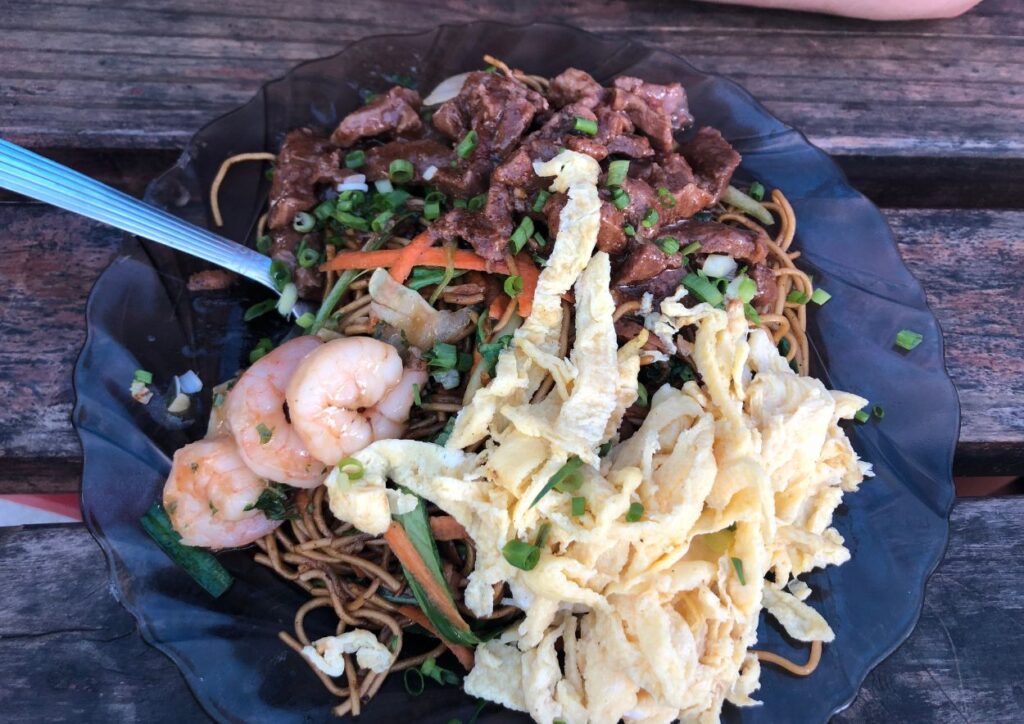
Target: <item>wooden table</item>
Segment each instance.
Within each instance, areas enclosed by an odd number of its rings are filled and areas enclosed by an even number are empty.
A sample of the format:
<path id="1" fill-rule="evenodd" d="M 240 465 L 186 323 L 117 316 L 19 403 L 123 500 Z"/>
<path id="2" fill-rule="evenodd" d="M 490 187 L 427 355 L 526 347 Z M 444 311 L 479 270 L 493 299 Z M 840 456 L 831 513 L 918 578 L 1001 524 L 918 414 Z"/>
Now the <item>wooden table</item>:
<path id="1" fill-rule="evenodd" d="M 574 3 L 410 0 L 333 2 L 260 0 L 116 2 L 112 0 L 6 1 L 0 13 L 0 134 L 137 194 L 204 122 L 245 101 L 261 84 L 300 61 L 331 53 L 364 34 L 424 30 L 436 24 L 485 18 L 517 22 L 540 19 L 568 22 L 605 35 L 624 35 L 686 55 L 698 66 L 730 75 L 838 160 L 855 184 L 884 209 L 906 261 L 921 282 L 946 334 L 948 368 L 962 399 L 963 421 L 954 470 L 975 475 L 1024 474 L 1024 314 L 1020 278 L 1024 236 L 1024 2 L 989 0 L 965 17 L 947 21 L 881 25 L 834 18 L 648 0 Z M 69 525 L 0 530 L 0 709 L 5 720 L 66 719 L 137 721 L 193 720 L 202 716 L 170 662 L 140 641 L 131 618 L 112 599 L 101 554 L 82 526 Z M 842 721 L 1010 721 L 1024 709 L 1019 663 L 1024 651 L 1024 499 L 962 499 L 953 511 L 949 552 L 929 585 L 921 620 L 910 640 L 872 674 Z M 83 302 L 96 276 L 117 254 L 120 234 L 74 216 L 7 195 L 0 197 L 0 423 L 0 493 L 77 491 L 81 450 L 68 418 L 72 403 L 71 368 L 84 338 Z"/>

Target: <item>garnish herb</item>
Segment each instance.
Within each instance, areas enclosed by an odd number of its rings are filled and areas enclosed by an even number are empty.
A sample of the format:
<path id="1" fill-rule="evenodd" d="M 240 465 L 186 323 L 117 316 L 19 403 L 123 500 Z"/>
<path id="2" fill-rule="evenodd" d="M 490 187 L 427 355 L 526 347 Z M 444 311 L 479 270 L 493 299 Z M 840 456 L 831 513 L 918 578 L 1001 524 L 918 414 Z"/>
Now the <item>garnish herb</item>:
<path id="1" fill-rule="evenodd" d="M 574 119 L 574 130 L 589 136 L 596 136 L 598 130 L 598 126 L 596 121 L 577 116 Z"/>
<path id="2" fill-rule="evenodd" d="M 786 302 L 800 304 L 806 304 L 810 298 L 803 292 L 799 290 L 791 290 L 787 296 Z"/>
<path id="3" fill-rule="evenodd" d="M 636 404 L 642 407 L 647 407 L 649 404 L 648 395 L 648 391 L 643 383 L 637 382 L 637 397 Z"/>
<path id="4" fill-rule="evenodd" d="M 831 299 L 831 295 L 823 289 L 819 288 L 814 290 L 811 297 L 811 301 L 820 306 L 824 304 Z"/>
<path id="5" fill-rule="evenodd" d="M 291 282 L 291 271 L 285 263 L 279 260 L 275 260 L 271 262 L 270 270 L 270 274 L 273 282 L 276 288 L 279 292 L 283 290 L 286 285 Z"/>
<path id="6" fill-rule="evenodd" d="M 744 571 L 743 567 L 743 563 L 741 559 L 736 557 L 731 557 L 731 561 L 736 572 L 737 576 L 741 585 L 746 585 Z"/>
<path id="7" fill-rule="evenodd" d="M 642 503 L 636 502 L 631 503 L 627 512 L 625 515 L 625 521 L 630 523 L 639 521 L 642 519 L 644 512 L 644 507 Z"/>
<path id="8" fill-rule="evenodd" d="M 308 329 L 315 323 L 315 315 L 311 312 L 306 312 L 296 319 L 296 324 L 301 328 Z"/>
<path id="9" fill-rule="evenodd" d="M 530 236 L 534 231 L 535 227 L 533 221 L 530 217 L 524 217 L 510 238 L 510 243 L 513 248 L 515 254 L 519 253 Z"/>
<path id="10" fill-rule="evenodd" d="M 420 407 L 422 403 L 419 384 L 414 382 L 413 387 L 413 402 L 415 406 Z"/>
<path id="11" fill-rule="evenodd" d="M 641 223 L 646 228 L 651 228 L 657 223 L 659 216 L 657 210 L 653 208 L 649 208 L 645 213 Z"/>
<path id="12" fill-rule="evenodd" d="M 700 300 L 716 306 L 723 301 L 723 296 L 719 289 L 705 277 L 695 273 L 689 273 L 682 281 L 683 285 Z"/>
<path id="13" fill-rule="evenodd" d="M 168 516 L 157 502 L 140 518 L 140 525 L 172 561 L 182 568 L 203 588 L 214 597 L 220 597 L 231 585 L 234 580 L 213 555 L 205 550 L 183 545 L 180 536 L 173 528 Z"/>
<path id="14" fill-rule="evenodd" d="M 912 330 L 904 329 L 898 332 L 894 343 L 903 350 L 910 351 L 917 347 L 923 340 L 923 335 Z"/>
<path id="15" fill-rule="evenodd" d="M 676 254 L 680 248 L 679 242 L 674 237 L 661 237 L 654 243 L 665 253 L 671 255 Z"/>
<path id="16" fill-rule="evenodd" d="M 460 141 L 456 148 L 456 152 L 460 159 L 464 159 L 468 158 L 478 145 L 479 139 L 476 130 L 470 130 Z"/>
<path id="17" fill-rule="evenodd" d="M 697 241 L 694 241 L 682 248 L 682 255 L 688 255 L 700 250 L 701 246 L 701 242 Z"/>
<path id="18" fill-rule="evenodd" d="M 259 340 L 249 355 L 249 360 L 250 364 L 253 364 L 272 350 L 274 345 L 270 338 L 264 337 Z"/>
<path id="19" fill-rule="evenodd" d="M 347 154 L 345 158 L 345 166 L 350 169 L 355 169 L 361 167 L 365 162 L 365 152 L 361 150 L 355 150 Z"/>
<path id="20" fill-rule="evenodd" d="M 270 236 L 264 234 L 257 238 L 256 243 L 256 250 L 265 255 L 270 252 L 272 245 L 272 240 Z"/>
<path id="21" fill-rule="evenodd" d="M 151 372 L 143 369 L 135 369 L 133 377 L 134 380 L 143 384 L 151 384 L 153 381 L 153 376 Z"/>
<path id="22" fill-rule="evenodd" d="M 880 420 L 884 418 L 885 414 L 884 408 L 880 405 L 874 405 L 872 408 L 872 413 L 876 418 Z"/>
<path id="23" fill-rule="evenodd" d="M 614 187 L 622 185 L 627 176 L 630 164 L 629 160 L 617 160 L 610 162 L 606 178 L 606 185 L 609 187 Z"/>
<path id="24" fill-rule="evenodd" d="M 757 201 L 762 201 L 765 193 L 765 187 L 759 182 L 755 181 L 750 186 L 748 192 L 748 196 Z"/>
<path id="25" fill-rule="evenodd" d="M 523 291 L 524 285 L 522 277 L 518 275 L 512 275 L 505 279 L 503 287 L 505 293 L 511 297 L 516 297 Z"/>
<path id="26" fill-rule="evenodd" d="M 529 543 L 517 540 L 510 540 L 504 546 L 502 550 L 503 556 L 508 563 L 514 567 L 522 570 L 529 571 L 534 569 L 539 561 L 541 551 L 538 547 Z"/>
<path id="27" fill-rule="evenodd" d="M 285 520 L 299 517 L 294 502 L 289 495 L 290 487 L 284 484 L 271 482 L 260 494 L 255 502 L 246 506 L 242 510 L 260 510 L 269 520 Z"/>
<path id="28" fill-rule="evenodd" d="M 586 501 L 585 497 L 579 496 L 573 496 L 571 503 L 571 514 L 575 517 L 579 517 L 585 514 L 586 508 Z"/>
<path id="29" fill-rule="evenodd" d="M 306 212 L 297 212 L 293 220 L 293 229 L 300 233 L 307 233 L 315 229 L 316 221 L 312 215 Z"/>
<path id="30" fill-rule="evenodd" d="M 389 164 L 388 171 L 388 176 L 391 181 L 397 183 L 405 183 L 411 181 L 415 175 L 415 168 L 412 163 L 404 159 L 395 159 Z"/>
<path id="31" fill-rule="evenodd" d="M 542 549 L 545 545 L 550 532 L 551 526 L 551 522 L 544 522 L 539 528 L 534 545 L 538 548 Z"/>
<path id="32" fill-rule="evenodd" d="M 250 306 L 243 315 L 243 320 L 247 322 L 264 315 L 276 307 L 277 303 L 277 299 L 267 299 Z"/>
<path id="33" fill-rule="evenodd" d="M 854 416 L 855 421 L 859 423 L 865 423 L 869 420 L 870 416 L 866 411 L 862 410 L 858 410 Z"/>
<path id="34" fill-rule="evenodd" d="M 541 212 L 546 202 L 550 196 L 550 192 L 542 190 L 537 195 L 532 206 L 532 210 L 537 213 Z"/>
<path id="35" fill-rule="evenodd" d="M 613 189 L 611 199 L 614 206 L 619 210 L 623 210 L 629 206 L 630 202 L 629 194 L 621 188 L 617 187 Z"/>
<path id="36" fill-rule="evenodd" d="M 531 508 L 537 504 L 549 491 L 566 479 L 578 471 L 583 464 L 581 459 L 573 454 L 561 468 L 552 475 L 541 490 L 530 504 Z"/>
<path id="37" fill-rule="evenodd" d="M 259 435 L 260 444 L 263 445 L 269 443 L 272 438 L 273 433 L 273 429 L 267 428 L 265 424 L 261 422 L 255 427 Z"/>
<path id="38" fill-rule="evenodd" d="M 676 199 L 669 189 L 663 186 L 656 190 L 662 205 L 672 209 L 676 204 Z"/>
<path id="39" fill-rule="evenodd" d="M 337 463 L 337 468 L 339 472 L 344 474 L 348 477 L 349 481 L 354 481 L 362 479 L 364 472 L 363 464 L 358 460 L 352 457 L 346 457 Z"/>

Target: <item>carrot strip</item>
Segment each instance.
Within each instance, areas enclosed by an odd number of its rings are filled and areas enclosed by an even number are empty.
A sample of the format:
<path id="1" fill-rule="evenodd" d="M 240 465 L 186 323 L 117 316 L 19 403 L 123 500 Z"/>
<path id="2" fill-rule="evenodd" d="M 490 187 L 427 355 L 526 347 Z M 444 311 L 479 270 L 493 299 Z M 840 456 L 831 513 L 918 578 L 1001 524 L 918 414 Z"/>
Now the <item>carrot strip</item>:
<path id="1" fill-rule="evenodd" d="M 466 631 L 470 630 L 468 625 L 464 620 L 445 590 L 433 576 L 400 523 L 393 521 L 383 536 L 400 562 L 421 587 L 435 607 L 455 626 Z"/>
<path id="2" fill-rule="evenodd" d="M 521 254 L 515 258 L 519 273 L 523 281 L 523 288 L 519 296 L 519 312 L 524 318 L 529 316 L 532 310 L 532 304 L 537 288 L 540 273 L 533 261 L 527 254 Z"/>
<path id="3" fill-rule="evenodd" d="M 430 518 L 431 531 L 436 541 L 445 541 L 462 540 L 468 537 L 468 533 L 464 528 L 453 516 L 435 516 Z"/>
<path id="4" fill-rule="evenodd" d="M 320 266 L 320 271 L 356 270 L 393 267 L 404 250 L 388 250 L 340 252 L 331 260 Z M 453 257 L 454 266 L 458 269 L 508 274 L 508 269 L 503 261 L 489 261 L 471 251 L 465 250 L 455 250 Z M 421 252 L 414 265 L 430 267 L 446 267 L 448 262 L 445 248 L 429 247 Z"/>
<path id="5" fill-rule="evenodd" d="M 474 654 L 472 649 L 463 645 L 451 643 L 441 637 L 423 612 L 419 609 L 410 605 L 399 605 L 398 612 L 430 632 L 443 642 L 446 646 L 455 656 L 467 671 L 472 670 L 474 663 Z"/>
<path id="6" fill-rule="evenodd" d="M 400 284 L 404 284 L 420 256 L 432 245 L 434 240 L 430 233 L 426 230 L 421 232 L 410 241 L 400 252 L 394 263 L 390 266 L 390 273 L 393 279 Z"/>

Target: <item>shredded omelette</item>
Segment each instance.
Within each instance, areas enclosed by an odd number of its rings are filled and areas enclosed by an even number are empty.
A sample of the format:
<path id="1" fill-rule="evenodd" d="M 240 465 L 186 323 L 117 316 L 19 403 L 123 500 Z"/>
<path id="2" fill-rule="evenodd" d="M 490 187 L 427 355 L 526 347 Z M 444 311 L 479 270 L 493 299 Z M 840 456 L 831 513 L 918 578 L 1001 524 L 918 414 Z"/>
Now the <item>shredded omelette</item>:
<path id="1" fill-rule="evenodd" d="M 464 681 L 467 693 L 531 715 L 537 722 L 619 722 L 717 721 L 724 701 L 748 707 L 759 684 L 759 662 L 751 652 L 762 607 L 796 640 L 829 642 L 835 636 L 825 619 L 805 602 L 811 589 L 796 577 L 815 568 L 844 563 L 850 556 L 831 519 L 845 492 L 854 491 L 871 468 L 859 460 L 839 424 L 867 403 L 860 396 L 827 390 L 819 380 L 796 375 L 765 332 L 748 328 L 740 303 L 721 310 L 706 304 L 684 307 L 681 292 L 647 315 L 646 329 L 674 345 L 683 326 L 697 330 L 692 353 L 701 382 L 656 390 L 643 426 L 624 442 L 617 437 L 625 410 L 636 400 L 643 335 L 619 349 L 614 331 L 609 256 L 595 249 L 599 219 L 598 164 L 588 156 L 567 151 L 534 169 L 568 197 L 553 252 L 539 279 L 533 310 L 499 359 L 494 379 L 460 413 L 446 448 L 418 441 L 381 440 L 354 455 L 365 468 L 358 481 L 335 469 L 327 481 L 333 514 L 367 533 L 383 533 L 395 513 L 407 511 L 416 500 L 386 485 L 390 481 L 436 504 L 463 524 L 477 548 L 476 564 L 465 592 L 465 603 L 477 617 L 492 613 L 494 585 L 508 583 L 511 603 L 526 612 L 522 623 L 476 648 L 475 666 Z M 509 540 L 533 541 L 544 523 L 551 523 L 547 544 L 537 566 L 528 572 L 508 564 L 501 551 Z M 582 459 L 583 486 L 573 494 L 551 490 L 532 505 L 548 481 L 573 455 Z M 563 293 L 575 291 L 575 343 L 568 358 L 557 356 Z M 556 380 L 554 391 L 538 404 L 529 402 L 548 373 Z M 585 514 L 572 516 L 571 497 L 586 497 Z M 636 502 L 643 506 L 642 518 L 631 523 L 626 514 Z M 614 443 L 603 458 L 598 451 L 605 442 Z M 479 453 L 466 451 L 483 440 Z"/>

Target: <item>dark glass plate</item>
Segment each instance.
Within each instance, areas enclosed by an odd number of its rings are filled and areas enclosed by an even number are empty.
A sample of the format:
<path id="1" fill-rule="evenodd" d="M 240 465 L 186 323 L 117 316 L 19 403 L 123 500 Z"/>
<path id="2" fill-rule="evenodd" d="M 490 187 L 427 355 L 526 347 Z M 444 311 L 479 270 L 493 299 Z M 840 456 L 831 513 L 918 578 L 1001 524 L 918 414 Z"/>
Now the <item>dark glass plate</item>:
<path id="1" fill-rule="evenodd" d="M 890 232 L 876 208 L 850 187 L 834 163 L 800 134 L 774 118 L 736 83 L 698 71 L 676 55 L 558 25 L 474 23 L 413 35 L 375 37 L 357 42 L 333 57 L 306 63 L 266 85 L 249 103 L 207 125 L 192 140 L 176 165 L 149 186 L 147 200 L 195 223 L 211 227 L 206 192 L 221 160 L 238 151 L 275 150 L 285 130 L 302 125 L 330 126 L 361 101 L 359 93 L 384 91 L 399 73 L 416 79 L 424 91 L 451 74 L 482 66 L 481 56 L 488 52 L 530 72 L 550 76 L 573 65 L 604 81 L 623 73 L 658 82 L 680 81 L 686 87 L 697 124 L 718 127 L 744 156 L 739 176 L 783 189 L 797 212 L 802 264 L 833 299 L 810 313 L 815 372 L 831 387 L 855 392 L 886 407 L 885 420 L 851 427 L 854 445 L 878 474 L 839 508 L 836 524 L 852 552 L 851 562 L 807 577 L 815 592 L 812 602 L 832 624 L 837 636 L 811 679 L 796 679 L 766 666 L 759 695 L 765 706 L 741 711 L 726 707 L 726 721 L 819 722 L 851 702 L 868 671 L 905 639 L 918 619 L 925 581 L 943 554 L 953 489 L 949 471 L 959 424 L 957 397 L 944 368 L 941 333 L 921 289 L 902 262 Z M 190 368 L 209 384 L 234 374 L 259 336 L 284 331 L 243 324 L 242 313 L 257 293 L 243 284 L 226 293 L 189 293 L 184 282 L 201 263 L 157 246 L 126 239 L 124 253 L 99 278 L 87 305 L 88 337 L 75 371 L 75 421 L 85 453 L 82 504 L 86 522 L 107 555 L 118 600 L 137 618 L 143 637 L 175 661 L 201 704 L 218 720 L 291 722 L 326 719 L 332 702 L 308 668 L 276 639 L 305 598 L 240 551 L 221 556 L 237 581 L 220 601 L 209 598 L 150 542 L 136 522 L 161 490 L 174 449 L 203 435 L 211 395 L 207 387 L 191 417 L 181 420 L 166 414 L 159 398 L 145 407 L 132 402 L 127 388 L 136 367 L 151 370 L 159 384 Z M 430 687 L 418 698 L 407 695 L 398 676 L 391 678 L 363 716 L 367 721 L 471 719 L 475 703 L 455 688 Z M 250 238 L 268 185 L 258 163 L 233 169 L 221 195 L 228 238 Z M 761 623 L 762 647 L 804 657 L 773 625 Z M 903 327 L 923 333 L 924 342 L 908 355 L 893 350 L 894 334 Z M 480 721 L 521 721 L 524 717 L 489 706 Z"/>

